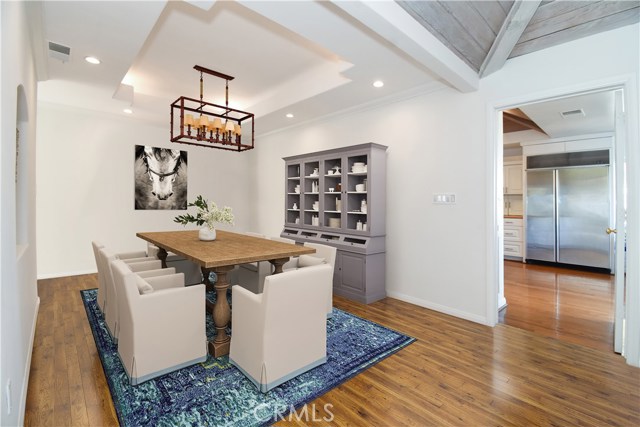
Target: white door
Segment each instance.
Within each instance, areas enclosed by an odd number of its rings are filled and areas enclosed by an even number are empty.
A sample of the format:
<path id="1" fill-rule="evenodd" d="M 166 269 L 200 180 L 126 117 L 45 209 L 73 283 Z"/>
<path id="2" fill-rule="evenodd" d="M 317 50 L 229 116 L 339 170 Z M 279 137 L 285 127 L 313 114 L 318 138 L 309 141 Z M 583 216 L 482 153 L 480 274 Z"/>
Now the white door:
<path id="1" fill-rule="evenodd" d="M 615 265 L 614 302 L 614 351 L 624 355 L 625 289 L 625 258 L 626 254 L 625 247 L 625 231 L 626 201 L 625 146 L 626 142 L 625 123 L 622 90 L 616 90 L 615 95 L 615 176 L 615 223 L 611 226 L 615 231 L 610 234 L 615 241 L 614 261 Z"/>

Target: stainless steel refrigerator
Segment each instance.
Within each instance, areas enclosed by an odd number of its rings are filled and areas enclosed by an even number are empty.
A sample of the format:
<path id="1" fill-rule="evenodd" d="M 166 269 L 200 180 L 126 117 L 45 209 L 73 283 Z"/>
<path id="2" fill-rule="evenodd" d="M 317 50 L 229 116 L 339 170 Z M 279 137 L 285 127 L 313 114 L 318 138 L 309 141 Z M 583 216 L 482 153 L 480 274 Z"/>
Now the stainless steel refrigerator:
<path id="1" fill-rule="evenodd" d="M 528 166 L 527 172 L 526 219 L 526 259 L 593 267 L 611 269 L 611 242 L 606 230 L 610 225 L 611 200 L 608 165 L 582 165 L 578 167 L 565 167 L 536 169 Z"/>

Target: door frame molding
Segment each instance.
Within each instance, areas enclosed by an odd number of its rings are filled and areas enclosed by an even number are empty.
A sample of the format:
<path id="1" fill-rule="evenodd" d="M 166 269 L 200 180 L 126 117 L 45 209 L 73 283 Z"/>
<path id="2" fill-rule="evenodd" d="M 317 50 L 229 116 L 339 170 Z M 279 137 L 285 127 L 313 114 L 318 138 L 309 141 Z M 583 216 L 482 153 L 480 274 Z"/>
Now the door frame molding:
<path id="1" fill-rule="evenodd" d="M 501 166 L 503 162 L 503 147 L 501 118 L 503 110 L 531 103 L 548 101 L 598 91 L 622 89 L 624 94 L 626 114 L 626 137 L 625 152 L 628 165 L 640 164 L 639 124 L 637 74 L 627 74 L 571 86 L 565 86 L 487 102 L 486 109 L 487 124 L 486 129 L 486 153 L 487 179 L 485 184 L 488 197 L 486 217 L 486 289 L 486 321 L 489 326 L 496 326 L 498 319 L 498 295 L 504 291 L 503 256 L 503 226 L 502 193 L 503 174 Z M 627 171 L 627 279 L 626 300 L 625 357 L 628 364 L 640 367 L 640 170 L 631 166 Z M 614 148 L 618 145 L 614 137 Z"/>

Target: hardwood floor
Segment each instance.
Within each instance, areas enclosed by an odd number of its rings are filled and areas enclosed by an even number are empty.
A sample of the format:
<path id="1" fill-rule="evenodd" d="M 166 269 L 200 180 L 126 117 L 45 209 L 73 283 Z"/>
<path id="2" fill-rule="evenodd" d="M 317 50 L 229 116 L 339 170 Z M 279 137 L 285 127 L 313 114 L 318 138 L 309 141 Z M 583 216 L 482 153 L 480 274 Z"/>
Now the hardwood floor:
<path id="1" fill-rule="evenodd" d="M 613 351 L 614 287 L 614 276 L 607 274 L 590 272 L 544 265 L 526 264 L 514 261 L 505 261 L 505 295 L 508 305 L 506 309 L 500 312 L 500 321 L 508 325 L 520 328 L 543 335 L 605 351 Z"/>
<path id="2" fill-rule="evenodd" d="M 308 404 L 306 414 L 299 412 L 280 421 L 278 425 L 397 426 L 459 426 L 640 425 L 640 369 L 628 366 L 621 357 L 612 353 L 549 338 L 503 324 L 491 328 L 438 313 L 390 298 L 364 306 L 336 296 L 335 306 L 415 337 L 419 340 Z M 117 421 L 107 386 L 79 294 L 80 289 L 97 287 L 94 275 L 40 281 L 39 286 L 41 305 L 30 377 L 25 422 L 27 426 L 92 425 L 116 425 Z"/>

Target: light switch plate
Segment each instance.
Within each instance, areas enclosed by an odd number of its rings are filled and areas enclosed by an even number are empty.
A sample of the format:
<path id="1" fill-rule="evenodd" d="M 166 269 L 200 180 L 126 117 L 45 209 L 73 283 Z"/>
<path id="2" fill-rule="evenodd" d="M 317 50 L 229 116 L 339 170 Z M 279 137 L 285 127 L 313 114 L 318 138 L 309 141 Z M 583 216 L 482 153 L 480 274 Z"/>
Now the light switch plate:
<path id="1" fill-rule="evenodd" d="M 435 193 L 433 196 L 433 204 L 455 204 L 456 202 L 456 195 L 453 193 Z"/>

